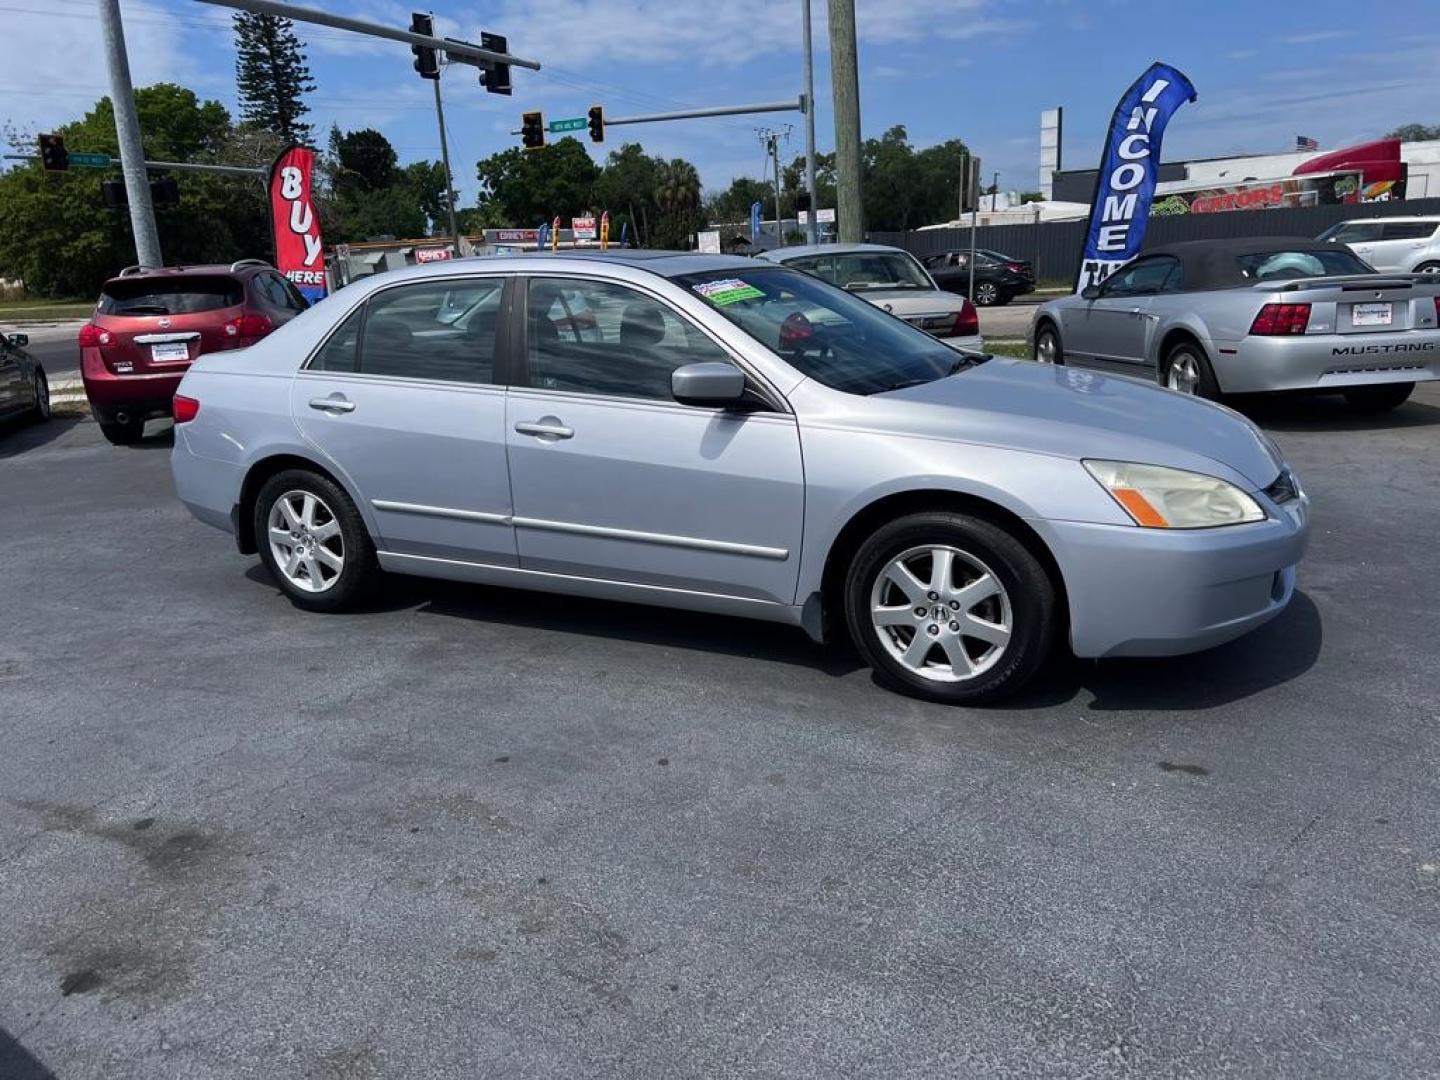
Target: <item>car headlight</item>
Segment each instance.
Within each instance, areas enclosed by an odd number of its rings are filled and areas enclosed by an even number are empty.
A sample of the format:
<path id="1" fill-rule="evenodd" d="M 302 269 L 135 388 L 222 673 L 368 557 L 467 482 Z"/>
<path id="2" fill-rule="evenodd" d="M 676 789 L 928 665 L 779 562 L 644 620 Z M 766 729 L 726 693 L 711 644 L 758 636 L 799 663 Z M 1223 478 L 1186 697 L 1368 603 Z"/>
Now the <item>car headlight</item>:
<path id="1" fill-rule="evenodd" d="M 1137 524 L 1143 527 L 1180 529 L 1217 527 L 1265 520 L 1266 514 L 1253 498 L 1234 485 L 1215 477 L 1173 468 L 1115 461 L 1086 460 L 1081 463 Z"/>

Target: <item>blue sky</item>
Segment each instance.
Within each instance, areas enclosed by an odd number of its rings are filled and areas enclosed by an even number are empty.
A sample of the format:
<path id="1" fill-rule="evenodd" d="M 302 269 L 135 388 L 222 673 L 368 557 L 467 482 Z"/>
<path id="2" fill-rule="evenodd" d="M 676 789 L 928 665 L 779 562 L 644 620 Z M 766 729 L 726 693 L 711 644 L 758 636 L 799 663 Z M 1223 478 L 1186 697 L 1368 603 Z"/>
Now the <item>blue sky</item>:
<path id="1" fill-rule="evenodd" d="M 1440 28 L 1415 5 L 1329 0 L 1278 6 L 1239 0 L 1175 3 L 1101 0 L 857 0 L 863 128 L 867 137 L 903 123 L 917 146 L 963 137 L 1007 189 L 1036 187 L 1039 111 L 1064 105 L 1066 167 L 1089 167 L 1097 160 L 1104 126 L 1119 94 L 1154 58 L 1185 70 L 1200 94 L 1169 126 L 1165 159 L 1288 150 L 1296 134 L 1311 135 L 1326 149 L 1373 137 L 1403 122 L 1440 123 Z M 581 114 L 598 101 L 610 115 L 793 97 L 801 88 L 800 0 L 496 0 L 480 3 L 433 0 L 441 34 L 477 40 L 481 28 L 508 34 L 512 52 L 541 61 L 542 72 L 515 71 L 513 98 L 484 94 L 471 67 L 452 67 L 444 80 L 453 167 L 466 204 L 474 198 L 474 161 L 517 142 L 509 133 L 523 109 L 542 108 L 549 117 Z M 93 0 L 0 0 L 4 65 L 0 72 L 0 121 L 38 131 L 77 115 L 107 88 Z M 300 25 L 319 87 L 309 100 L 318 129 L 374 126 L 391 138 L 403 160 L 439 157 L 430 86 L 413 74 L 408 47 Z M 233 49 L 228 10 L 188 0 L 122 0 L 136 83 L 175 80 L 234 109 Z M 721 190 L 735 175 L 759 175 L 763 159 L 755 128 L 793 126 L 785 156 L 803 153 L 802 117 L 797 113 L 621 127 L 597 154 L 636 139 L 651 152 L 692 159 L 709 191 Z M 833 146 L 824 0 L 815 0 L 817 135 L 822 152 Z M 308 0 L 328 10 L 398 26 L 408 25 L 410 6 L 378 0 Z"/>

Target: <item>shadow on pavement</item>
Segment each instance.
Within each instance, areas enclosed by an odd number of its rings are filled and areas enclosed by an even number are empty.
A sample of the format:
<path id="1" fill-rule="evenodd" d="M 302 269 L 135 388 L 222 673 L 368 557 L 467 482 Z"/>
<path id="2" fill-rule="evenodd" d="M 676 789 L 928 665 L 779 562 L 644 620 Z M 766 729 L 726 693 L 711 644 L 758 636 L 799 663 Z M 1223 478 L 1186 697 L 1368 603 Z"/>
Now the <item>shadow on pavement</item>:
<path id="1" fill-rule="evenodd" d="M 56 440 L 85 420 L 81 417 L 57 416 L 44 423 L 23 420 L 0 422 L 0 459 L 17 455 L 46 445 Z"/>
<path id="2" fill-rule="evenodd" d="M 7 1080 L 56 1080 L 56 1076 L 6 1031 L 0 1027 L 0 1076 Z"/>
<path id="3" fill-rule="evenodd" d="M 613 602 L 388 574 L 364 610 L 376 612 L 416 609 L 444 616 L 779 662 L 842 678 L 864 668 L 864 663 L 848 642 L 819 647 L 797 628 L 758 621 Z M 1320 612 L 1307 594 L 1297 591 L 1286 611 L 1266 625 L 1234 642 L 1200 653 L 1170 658 L 1081 661 L 1060 648 L 1035 682 L 1016 697 L 991 707 L 1007 710 L 1026 710 L 1063 705 L 1090 694 L 1089 709 L 1099 711 L 1204 709 L 1232 703 L 1297 678 L 1316 664 L 1323 638 Z M 281 594 L 260 565 L 251 565 L 245 576 Z"/>
<path id="4" fill-rule="evenodd" d="M 1351 407 L 1340 395 L 1276 395 L 1236 396 L 1226 402 L 1264 428 L 1283 432 L 1381 431 L 1440 425 L 1440 409 L 1413 399 L 1389 412 L 1365 412 Z"/>

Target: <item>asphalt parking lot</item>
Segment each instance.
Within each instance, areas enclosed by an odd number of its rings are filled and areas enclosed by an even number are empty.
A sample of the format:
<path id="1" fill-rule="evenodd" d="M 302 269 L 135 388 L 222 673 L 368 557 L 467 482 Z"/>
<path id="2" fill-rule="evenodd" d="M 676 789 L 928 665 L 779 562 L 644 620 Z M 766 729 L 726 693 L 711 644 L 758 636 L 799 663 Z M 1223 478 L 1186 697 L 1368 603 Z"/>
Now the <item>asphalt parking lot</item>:
<path id="1" fill-rule="evenodd" d="M 765 624 L 398 578 L 361 614 L 325 617 L 296 611 L 226 537 L 191 520 L 171 492 L 164 430 L 132 450 L 106 446 L 93 424 L 70 419 L 0 434 L 0 1078 L 233 1077 L 1433 1076 L 1440 1072 L 1440 592 L 1440 393 L 1432 389 L 1386 418 L 1355 418 L 1335 399 L 1271 406 L 1255 414 L 1282 444 L 1314 500 L 1314 538 L 1291 609 L 1251 637 L 1202 655 L 1166 661 L 1064 662 L 1012 706 L 973 711 L 921 704 L 878 689 L 853 657 Z"/>

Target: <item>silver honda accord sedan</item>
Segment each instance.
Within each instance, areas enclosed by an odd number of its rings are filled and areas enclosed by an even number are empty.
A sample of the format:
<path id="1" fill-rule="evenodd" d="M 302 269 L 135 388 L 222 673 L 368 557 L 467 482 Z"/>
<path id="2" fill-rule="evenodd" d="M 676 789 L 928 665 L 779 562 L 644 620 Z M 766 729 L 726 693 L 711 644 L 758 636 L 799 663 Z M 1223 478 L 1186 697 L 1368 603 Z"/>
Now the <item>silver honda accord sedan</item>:
<path id="1" fill-rule="evenodd" d="M 1271 440 L 1232 410 L 1122 377 L 962 353 L 815 276 L 743 258 L 627 252 L 483 258 L 383 274 L 348 287 L 247 350 L 203 356 L 185 375 L 175 402 L 174 484 L 197 518 L 231 533 L 300 608 L 330 612 L 354 603 L 382 570 L 743 616 L 793 624 L 820 641 L 847 634 L 885 683 L 948 703 L 993 699 L 1023 686 L 1063 638 L 1079 657 L 1175 655 L 1226 642 L 1274 617 L 1290 601 L 1307 534 L 1308 501 Z"/>

